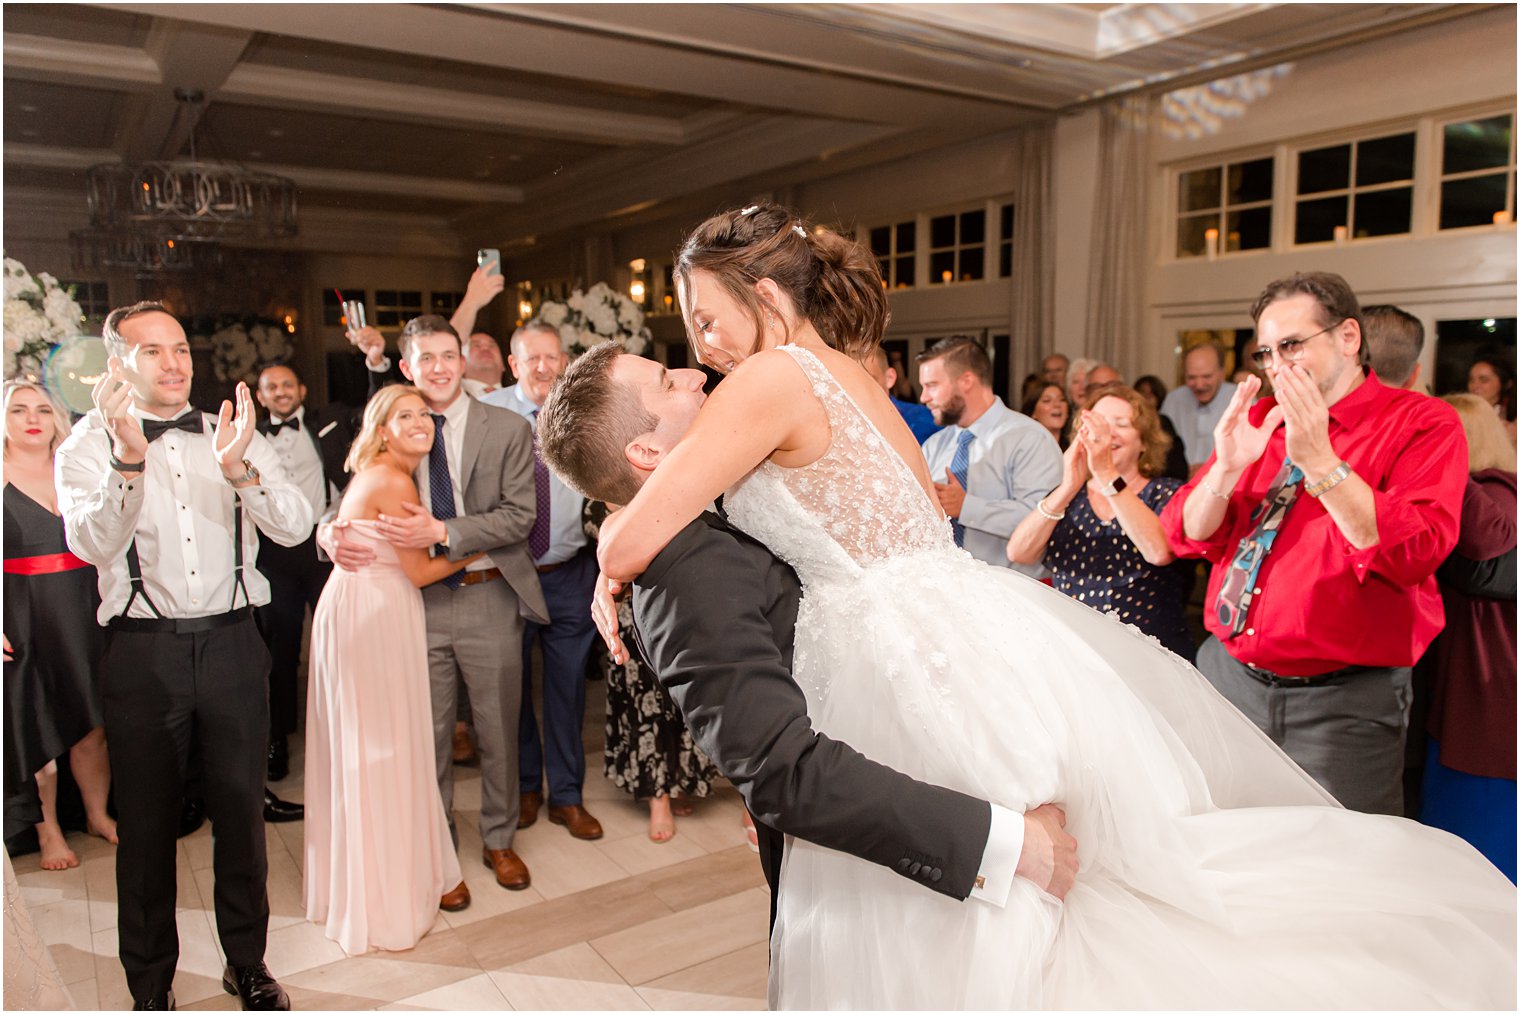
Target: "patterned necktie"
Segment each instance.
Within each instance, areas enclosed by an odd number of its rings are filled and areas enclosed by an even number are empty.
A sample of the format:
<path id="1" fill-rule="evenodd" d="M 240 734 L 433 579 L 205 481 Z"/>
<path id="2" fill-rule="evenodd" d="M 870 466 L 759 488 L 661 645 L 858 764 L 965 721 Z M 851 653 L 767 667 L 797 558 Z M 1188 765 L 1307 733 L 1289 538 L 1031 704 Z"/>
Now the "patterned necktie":
<path id="1" fill-rule="evenodd" d="M 550 544 L 550 533 L 551 507 L 549 473 L 540 455 L 536 429 L 538 410 L 534 409 L 530 417 L 533 423 L 533 470 L 535 490 L 536 518 L 528 536 L 528 546 L 531 554 L 535 560 L 542 558 L 548 551 Z"/>
<path id="2" fill-rule="evenodd" d="M 969 468 L 969 448 L 976 436 L 969 430 L 962 430 L 959 435 L 956 450 L 950 466 L 950 472 L 964 491 L 966 487 Z M 952 528 L 955 544 L 963 547 L 964 527 L 957 519 L 952 519 Z"/>
<path id="3" fill-rule="evenodd" d="M 457 513 L 453 487 L 449 469 L 444 433 L 446 418 L 440 414 L 432 414 L 435 430 L 433 443 L 429 453 L 429 485 L 431 510 L 434 517 L 442 522 L 456 517 Z M 463 581 L 463 572 L 459 571 L 444 579 L 442 583 L 450 589 L 458 589 Z"/>
<path id="4" fill-rule="evenodd" d="M 1246 619 L 1254 596 L 1261 567 L 1274 542 L 1283 521 L 1300 488 L 1303 477 L 1303 472 L 1286 457 L 1265 497 L 1252 514 L 1254 529 L 1239 544 L 1221 585 L 1215 605 L 1217 619 L 1226 631 L 1225 638 L 1233 638 L 1246 629 Z"/>

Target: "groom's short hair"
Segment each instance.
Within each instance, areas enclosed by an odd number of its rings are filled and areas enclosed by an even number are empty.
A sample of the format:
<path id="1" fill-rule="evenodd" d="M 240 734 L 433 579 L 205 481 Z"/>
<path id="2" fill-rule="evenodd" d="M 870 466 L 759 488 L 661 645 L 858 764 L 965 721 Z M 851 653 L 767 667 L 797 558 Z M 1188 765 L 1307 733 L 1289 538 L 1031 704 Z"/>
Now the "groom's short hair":
<path id="1" fill-rule="evenodd" d="M 538 415 L 537 432 L 542 458 L 566 483 L 588 498 L 614 504 L 628 504 L 643 482 L 626 458 L 625 449 L 632 440 L 657 428 L 660 420 L 645 407 L 637 391 L 611 377 L 613 365 L 624 350 L 616 341 L 608 341 L 579 356 L 556 382 Z"/>

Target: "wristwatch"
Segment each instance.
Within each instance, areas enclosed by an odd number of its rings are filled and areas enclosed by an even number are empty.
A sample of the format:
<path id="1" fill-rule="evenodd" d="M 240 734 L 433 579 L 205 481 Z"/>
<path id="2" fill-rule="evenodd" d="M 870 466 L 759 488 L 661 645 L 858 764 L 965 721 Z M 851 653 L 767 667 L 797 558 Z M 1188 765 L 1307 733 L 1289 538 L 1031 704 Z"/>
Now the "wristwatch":
<path id="1" fill-rule="evenodd" d="M 259 478 L 260 474 L 257 468 L 247 459 L 243 459 L 242 463 L 245 467 L 246 471 L 241 475 L 227 479 L 228 483 L 236 488 L 254 482 Z"/>
<path id="2" fill-rule="evenodd" d="M 1127 488 L 1127 484 L 1122 476 L 1116 476 L 1111 482 L 1099 488 L 1099 492 L 1106 496 L 1114 496 L 1121 492 Z"/>

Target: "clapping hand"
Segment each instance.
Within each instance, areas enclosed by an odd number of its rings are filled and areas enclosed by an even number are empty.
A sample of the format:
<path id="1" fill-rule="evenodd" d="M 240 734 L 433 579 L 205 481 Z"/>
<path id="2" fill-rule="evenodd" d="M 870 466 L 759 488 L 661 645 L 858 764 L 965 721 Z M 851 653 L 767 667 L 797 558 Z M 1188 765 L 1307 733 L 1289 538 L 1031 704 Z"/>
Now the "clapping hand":
<path id="1" fill-rule="evenodd" d="M 591 605 L 591 615 L 614 664 L 622 664 L 628 660 L 628 653 L 620 637 L 620 626 L 618 618 L 617 600 L 624 592 L 624 585 L 620 582 L 607 578 L 599 572 Z"/>
<path id="2" fill-rule="evenodd" d="M 235 390 L 236 407 L 230 402 L 224 400 L 220 408 L 213 436 L 213 454 L 225 477 L 235 479 L 246 471 L 244 463 L 247 450 L 256 430 L 256 413 L 252 396 L 246 383 L 240 381 Z"/>
<path id="3" fill-rule="evenodd" d="M 134 389 L 127 376 L 127 372 L 122 360 L 114 356 L 109 359 L 107 372 L 94 386 L 91 393 L 92 403 L 101 416 L 113 440 L 113 452 L 118 459 L 134 464 L 144 460 L 148 445 L 141 424 L 128 410 L 133 403 Z"/>
<path id="4" fill-rule="evenodd" d="M 1276 398 L 1286 426 L 1286 449 L 1288 457 L 1304 471 L 1306 475 L 1317 480 L 1335 469 L 1340 461 L 1330 444 L 1328 407 L 1318 386 L 1304 369 L 1296 364 L 1287 364 L 1278 370 L 1276 376 Z"/>
<path id="5" fill-rule="evenodd" d="M 1100 414 L 1089 410 L 1083 410 L 1076 441 L 1085 447 L 1088 470 L 1091 475 L 1100 476 L 1114 474 L 1112 458 L 1112 426 L 1108 419 Z"/>
<path id="6" fill-rule="evenodd" d="M 1257 427 L 1248 422 L 1250 406 L 1261 386 L 1260 378 L 1251 375 L 1239 384 L 1229 405 L 1214 430 L 1216 463 L 1226 471 L 1239 474 L 1261 457 L 1272 434 L 1284 419 L 1284 407 L 1280 404 L 1273 407 Z"/>
<path id="7" fill-rule="evenodd" d="M 346 337 L 359 351 L 365 355 L 366 362 L 369 366 L 378 368 L 385 357 L 385 339 L 379 330 L 373 327 L 364 327 L 356 331 L 352 330 L 346 332 Z"/>
<path id="8" fill-rule="evenodd" d="M 1091 475 L 1086 448 L 1079 437 L 1075 436 L 1063 454 L 1063 467 L 1061 483 L 1052 498 L 1058 503 L 1068 503 L 1086 484 Z"/>

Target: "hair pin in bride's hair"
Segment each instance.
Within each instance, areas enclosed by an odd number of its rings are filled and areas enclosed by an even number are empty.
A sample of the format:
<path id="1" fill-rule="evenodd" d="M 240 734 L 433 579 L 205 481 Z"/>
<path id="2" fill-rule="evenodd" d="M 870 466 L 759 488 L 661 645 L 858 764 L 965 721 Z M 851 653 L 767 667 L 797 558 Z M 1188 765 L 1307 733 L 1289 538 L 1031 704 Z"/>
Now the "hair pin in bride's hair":
<path id="1" fill-rule="evenodd" d="M 804 228 L 799 224 L 794 224 L 791 229 L 800 237 L 807 239 L 807 234 Z"/>
<path id="2" fill-rule="evenodd" d="M 742 217 L 746 217 L 754 213 L 759 210 L 759 205 L 752 205 L 742 209 L 739 213 Z"/>

